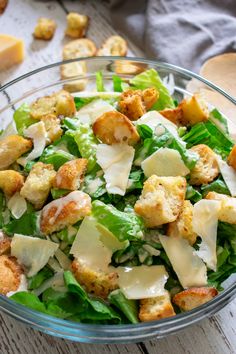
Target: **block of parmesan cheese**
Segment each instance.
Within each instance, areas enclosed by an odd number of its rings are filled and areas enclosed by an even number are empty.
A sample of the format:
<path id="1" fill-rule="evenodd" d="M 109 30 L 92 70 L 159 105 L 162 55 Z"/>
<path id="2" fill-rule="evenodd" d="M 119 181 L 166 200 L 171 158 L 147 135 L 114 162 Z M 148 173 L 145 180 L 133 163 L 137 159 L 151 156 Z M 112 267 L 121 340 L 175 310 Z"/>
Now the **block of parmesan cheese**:
<path id="1" fill-rule="evenodd" d="M 4 34 L 0 34 L 0 71 L 8 68 L 14 65 L 15 64 L 20 63 L 24 58 L 24 44 L 23 40 L 17 38 L 9 35 Z"/>

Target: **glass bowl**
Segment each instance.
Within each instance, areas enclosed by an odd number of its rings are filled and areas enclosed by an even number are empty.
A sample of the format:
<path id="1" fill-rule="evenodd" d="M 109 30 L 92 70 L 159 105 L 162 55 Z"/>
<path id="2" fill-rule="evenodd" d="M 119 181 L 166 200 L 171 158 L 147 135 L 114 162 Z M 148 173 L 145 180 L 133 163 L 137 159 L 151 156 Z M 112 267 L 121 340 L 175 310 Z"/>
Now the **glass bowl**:
<path id="1" fill-rule="evenodd" d="M 201 77 L 187 70 L 166 63 L 136 58 L 104 57 L 77 59 L 53 64 L 37 69 L 6 84 L 0 88 L 0 128 L 4 130 L 12 118 L 15 109 L 19 107 L 23 102 L 31 102 L 38 97 L 48 94 L 76 81 L 80 83 L 83 90 L 94 90 L 96 85 L 95 72 L 102 71 L 106 88 L 112 87 L 112 75 L 117 74 L 125 80 L 131 78 L 136 74 L 148 69 L 153 68 L 157 70 L 162 78 L 169 82 L 169 87 L 174 91 L 173 96 L 178 99 L 191 95 L 191 91 L 199 87 L 203 87 L 208 90 L 215 93 L 234 110 L 236 106 L 236 100 L 218 87 Z M 95 343 L 119 343 L 138 342 L 155 337 L 160 338 L 184 328 L 214 314 L 221 309 L 235 297 L 236 289 L 235 276 L 231 276 L 224 285 L 225 290 L 209 302 L 191 311 L 166 319 L 133 325 L 96 325 L 82 324 L 49 316 L 27 308 L 14 302 L 6 297 L 0 295 L 0 307 L 2 311 L 22 322 L 40 331 L 56 336 L 76 341 Z M 60 66 L 83 60 L 87 68 L 87 75 L 74 77 L 69 80 L 60 80 Z"/>

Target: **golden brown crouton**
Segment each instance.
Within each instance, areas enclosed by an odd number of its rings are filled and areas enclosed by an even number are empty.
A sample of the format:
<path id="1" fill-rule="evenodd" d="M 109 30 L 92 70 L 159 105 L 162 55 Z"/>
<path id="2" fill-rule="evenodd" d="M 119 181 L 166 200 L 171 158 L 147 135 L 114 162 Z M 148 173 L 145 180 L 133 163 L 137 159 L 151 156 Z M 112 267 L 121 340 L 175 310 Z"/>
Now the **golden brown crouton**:
<path id="1" fill-rule="evenodd" d="M 168 225 L 167 231 L 167 235 L 171 237 L 181 237 L 187 240 L 188 240 L 189 244 L 192 245 L 196 242 L 197 235 L 193 230 L 192 222 L 193 214 L 193 206 L 189 200 L 185 200 L 183 204 L 183 207 L 177 219 L 173 222 Z"/>
<path id="2" fill-rule="evenodd" d="M 97 56 L 126 56 L 127 52 L 127 44 L 125 40 L 120 36 L 114 35 L 115 36 L 110 36 L 103 44 L 101 48 L 97 51 Z"/>
<path id="3" fill-rule="evenodd" d="M 11 238 L 7 237 L 1 230 L 0 232 L 0 255 L 6 254 L 10 253 L 11 245 Z"/>
<path id="4" fill-rule="evenodd" d="M 34 164 L 20 192 L 21 196 L 22 196 L 32 203 L 36 209 L 41 209 L 46 201 L 53 183 L 56 173 L 53 168 L 53 165 L 49 164 L 45 164 L 41 162 L 36 162 L 38 163 Z"/>
<path id="5" fill-rule="evenodd" d="M 66 196 L 55 200 L 46 205 L 43 209 L 41 214 L 40 227 L 42 233 L 46 234 L 50 234 L 54 232 L 59 231 L 70 225 L 72 225 L 83 218 L 91 213 L 91 199 L 89 195 L 81 191 L 73 191 Z"/>
<path id="6" fill-rule="evenodd" d="M 215 154 L 212 149 L 208 147 L 209 146 L 203 144 L 199 144 L 199 145 L 194 146 L 189 150 L 191 150 L 197 153 L 200 157 L 195 166 L 191 171 L 190 174 L 190 184 L 196 185 L 207 184 L 214 180 L 219 174 L 219 169 L 217 159 Z"/>
<path id="7" fill-rule="evenodd" d="M 118 74 L 122 74 L 135 75 L 140 73 L 146 70 L 147 68 L 147 64 L 135 62 L 134 61 L 122 60 L 116 60 L 115 63 L 115 72 Z"/>
<path id="8" fill-rule="evenodd" d="M 83 76 L 86 72 L 86 63 L 84 62 L 75 62 L 66 64 L 60 66 L 61 79 L 64 80 L 71 79 L 74 77 L 79 76 Z M 80 80 L 75 80 L 67 82 L 63 86 L 64 89 L 70 92 L 75 92 L 82 91 L 85 87 L 86 83 L 86 79 L 78 79 Z"/>
<path id="9" fill-rule="evenodd" d="M 18 263 L 15 257 L 13 257 L 5 255 L 1 255 L 0 258 L 0 294 L 6 295 L 8 292 L 17 290 L 20 284 L 20 278 L 23 273 L 23 269 L 22 268 Z"/>
<path id="10" fill-rule="evenodd" d="M 207 199 L 221 201 L 221 207 L 219 212 L 218 217 L 220 221 L 225 222 L 232 224 L 236 224 L 236 198 L 228 196 L 228 195 L 221 194 L 214 192 L 209 192 L 206 196 L 205 198 Z"/>
<path id="11" fill-rule="evenodd" d="M 85 15 L 81 15 L 81 14 L 74 12 L 72 12 L 67 15 L 67 27 L 65 33 L 67 35 L 73 38 L 81 38 L 85 36 L 86 32 L 89 22 L 89 17 Z"/>
<path id="12" fill-rule="evenodd" d="M 179 125 L 183 118 L 183 112 L 181 107 L 179 106 L 173 109 L 165 109 L 161 111 L 159 111 L 159 113 L 172 122 L 177 125 Z"/>
<path id="13" fill-rule="evenodd" d="M 5 10 L 7 6 L 8 2 L 8 0 L 1 0 L 0 3 L 0 14 L 2 14 Z"/>
<path id="14" fill-rule="evenodd" d="M 2 189 L 5 195 L 10 197 L 11 196 L 17 192 L 20 191 L 24 183 L 24 179 L 22 175 L 18 172 L 13 170 L 7 170 L 3 171 L 0 171 L 0 189 Z"/>
<path id="15" fill-rule="evenodd" d="M 60 138 L 63 132 L 62 128 L 61 130 L 60 122 L 59 118 L 55 117 L 57 116 L 53 114 L 49 114 L 47 115 L 42 117 L 42 119 L 41 119 L 43 122 L 44 123 L 47 134 L 47 145 L 52 143 Z"/>
<path id="16" fill-rule="evenodd" d="M 186 182 L 185 178 L 181 177 L 160 177 L 153 175 L 148 178 L 144 184 L 143 190 L 141 195 L 139 199 L 135 204 L 134 208 L 135 212 L 144 218 L 145 223 L 147 227 L 156 227 L 176 220 L 178 216 L 182 209 L 185 197 L 186 187 Z"/>
<path id="17" fill-rule="evenodd" d="M 90 268 L 84 265 L 80 264 L 78 260 L 73 260 L 71 267 L 76 279 L 80 284 L 80 285 L 84 286 L 87 292 L 96 296 L 106 299 L 110 292 L 118 288 L 118 275 L 116 272 L 106 273 L 101 271 L 97 271 Z"/>
<path id="18" fill-rule="evenodd" d="M 151 298 L 143 299 L 140 302 L 139 318 L 141 322 L 144 322 L 158 320 L 165 318 L 174 316 L 176 315 L 170 300 L 170 296 L 167 290 L 164 295 Z"/>
<path id="19" fill-rule="evenodd" d="M 42 97 L 36 100 L 31 106 L 31 116 L 35 119 L 40 119 L 44 116 L 51 114 L 58 116 L 65 116 L 70 117 L 74 115 L 76 111 L 75 102 L 74 104 L 74 99 L 68 92 L 64 90 L 61 90 L 49 96 Z"/>
<path id="20" fill-rule="evenodd" d="M 126 116 L 119 112 L 115 111 L 111 111 L 103 114 L 97 119 L 93 125 L 93 131 L 96 136 L 104 143 L 110 145 L 116 143 L 120 143 L 125 142 L 130 145 L 134 145 L 138 142 L 140 138 L 136 128 L 135 127 Z"/>
<path id="21" fill-rule="evenodd" d="M 56 24 L 54 20 L 46 18 L 39 18 L 33 34 L 36 39 L 46 40 L 50 40 L 54 35 L 56 28 Z"/>
<path id="22" fill-rule="evenodd" d="M 204 304 L 214 298 L 218 293 L 218 292 L 215 288 L 211 287 L 202 287 L 200 288 L 190 288 L 181 292 L 177 294 L 173 297 L 172 302 L 178 306 L 181 310 L 185 311 L 189 311 L 195 308 Z"/>
<path id="23" fill-rule="evenodd" d="M 0 140 L 0 170 L 6 169 L 8 167 L 13 163 L 22 155 L 28 151 L 32 148 L 32 144 L 31 140 L 26 139 L 18 135 L 10 135 Z"/>
<path id="24" fill-rule="evenodd" d="M 56 177 L 53 184 L 55 188 L 73 190 L 77 190 L 80 186 L 83 181 L 84 175 L 86 171 L 87 165 L 87 159 L 81 158 L 80 158 L 73 160 L 69 161 L 61 166 L 57 172 Z"/>
<path id="25" fill-rule="evenodd" d="M 147 110 L 151 108 L 158 98 L 159 94 L 155 88 L 149 88 L 142 91 L 140 90 L 127 90 L 123 92 L 120 98 L 119 104 L 119 108 L 122 113 L 132 120 L 136 120 L 140 118 L 146 111 Z"/>
<path id="26" fill-rule="evenodd" d="M 184 125 L 194 125 L 194 124 L 208 120 L 209 116 L 209 112 L 208 107 L 206 103 L 202 97 L 198 94 L 194 94 L 191 98 L 185 99 L 179 105 L 183 112 L 183 116 L 181 122 Z"/>
<path id="27" fill-rule="evenodd" d="M 63 47 L 63 59 L 65 60 L 74 59 L 82 57 L 87 57 L 94 56 L 96 52 L 96 47 L 94 43 L 94 42 L 89 39 L 85 38 L 81 39 L 79 39 L 71 41 L 68 43 Z"/>
<path id="28" fill-rule="evenodd" d="M 235 171 L 236 169 L 236 145 L 234 145 L 228 157 L 228 164 L 234 168 Z"/>

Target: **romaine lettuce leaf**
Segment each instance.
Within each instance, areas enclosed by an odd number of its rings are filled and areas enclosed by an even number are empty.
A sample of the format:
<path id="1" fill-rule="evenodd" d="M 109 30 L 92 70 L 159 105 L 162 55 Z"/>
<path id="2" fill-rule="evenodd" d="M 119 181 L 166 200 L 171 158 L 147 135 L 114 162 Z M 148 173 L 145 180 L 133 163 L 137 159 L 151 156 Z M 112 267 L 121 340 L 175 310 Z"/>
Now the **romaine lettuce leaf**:
<path id="1" fill-rule="evenodd" d="M 15 122 L 17 130 L 20 135 L 22 135 L 25 129 L 31 125 L 38 122 L 36 120 L 32 118 L 31 119 L 30 111 L 30 107 L 25 103 L 24 103 L 14 112 L 13 117 L 13 118 Z"/>
<path id="2" fill-rule="evenodd" d="M 143 237 L 144 225 L 142 219 L 138 216 L 134 214 L 122 212 L 117 209 L 111 205 L 107 205 L 100 201 L 97 200 L 92 203 L 92 215 L 96 220 L 98 224 L 97 226 L 98 228 L 100 224 L 111 232 L 115 236 L 117 237 L 119 241 L 129 240 L 136 239 L 142 239 Z"/>
<path id="3" fill-rule="evenodd" d="M 139 145 L 138 149 L 136 150 L 135 159 L 135 164 L 137 165 L 141 163 L 145 159 L 156 151 L 162 147 L 166 147 L 177 150 L 180 154 L 183 161 L 187 167 L 191 170 L 196 164 L 199 158 L 199 156 L 194 152 L 185 148 L 185 146 L 178 140 L 174 136 L 170 131 L 161 124 L 158 125 L 163 129 L 163 134 L 159 135 L 153 135 L 153 137 L 144 139 L 143 143 Z"/>
<path id="4" fill-rule="evenodd" d="M 78 148 L 82 157 L 87 159 L 88 163 L 87 172 L 91 172 L 96 165 L 96 154 L 98 141 L 94 135 L 92 130 L 90 126 L 85 124 L 80 124 L 80 125 L 76 130 L 74 133 L 74 139 L 78 146 Z"/>
<path id="5" fill-rule="evenodd" d="M 143 72 L 137 75 L 133 78 L 130 81 L 130 83 L 134 89 L 139 89 L 143 90 L 147 88 L 154 87 L 158 90 L 159 94 L 159 97 L 157 101 L 153 106 L 152 109 L 161 110 L 165 109 L 166 108 L 175 108 L 175 105 L 173 100 L 168 90 L 164 85 L 159 75 L 155 69 L 151 69 Z"/>
<path id="6" fill-rule="evenodd" d="M 101 71 L 97 71 L 99 72 L 96 72 L 96 83 L 97 91 L 100 92 L 104 92 L 105 90 L 103 79 L 103 75 Z"/>
<path id="7" fill-rule="evenodd" d="M 213 191 L 222 194 L 231 195 L 229 190 L 227 186 L 223 180 L 219 178 L 218 179 L 209 184 L 203 185 L 201 187 L 201 191 L 203 194 L 204 197 L 208 192 Z"/>
<path id="8" fill-rule="evenodd" d="M 58 149 L 56 146 L 50 145 L 43 151 L 43 153 L 40 158 L 40 161 L 45 163 L 47 164 L 51 164 L 54 166 L 55 170 L 57 170 L 65 163 L 74 159 L 76 157 L 75 156 L 63 150 Z"/>
<path id="9" fill-rule="evenodd" d="M 37 212 L 33 211 L 33 208 L 28 205 L 28 210 L 18 219 L 14 219 L 12 220 L 8 223 L 3 226 L 3 231 L 8 235 L 19 234 L 31 236 L 35 236 L 39 235 L 39 231 L 38 222 L 39 215 Z"/>
<path id="10" fill-rule="evenodd" d="M 29 278 L 28 279 L 28 289 L 31 290 L 37 289 L 44 281 L 50 278 L 54 275 L 54 272 L 47 266 L 44 267 L 44 268 L 40 270 L 37 274 Z"/>

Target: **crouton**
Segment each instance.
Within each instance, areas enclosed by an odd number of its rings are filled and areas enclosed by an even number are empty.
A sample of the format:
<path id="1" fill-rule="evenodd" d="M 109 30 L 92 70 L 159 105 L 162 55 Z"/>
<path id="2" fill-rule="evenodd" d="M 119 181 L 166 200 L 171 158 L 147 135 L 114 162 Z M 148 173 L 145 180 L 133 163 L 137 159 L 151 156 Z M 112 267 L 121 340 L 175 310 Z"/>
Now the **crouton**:
<path id="1" fill-rule="evenodd" d="M 169 120 L 173 123 L 177 125 L 179 125 L 183 118 L 183 111 L 181 107 L 179 106 L 173 109 L 165 109 L 161 111 L 159 111 L 160 114 Z"/>
<path id="2" fill-rule="evenodd" d="M 218 292 L 215 288 L 211 287 L 203 287 L 199 288 L 190 288 L 181 292 L 177 294 L 173 297 L 172 302 L 180 308 L 181 310 L 185 311 L 189 311 L 204 304 L 214 298 L 218 293 Z"/>
<path id="3" fill-rule="evenodd" d="M 3 171 L 0 171 L 0 189 L 2 189 L 5 195 L 9 197 L 10 197 L 17 192 L 20 191 L 24 183 L 24 179 L 22 175 L 18 172 L 13 170 L 7 170 Z"/>
<path id="4" fill-rule="evenodd" d="M 59 231 L 70 225 L 72 225 L 83 218 L 91 213 L 91 199 L 89 195 L 81 191 L 73 191 L 66 196 L 55 200 L 46 205 L 43 209 L 41 213 L 40 226 L 41 232 L 45 234 L 51 234 L 54 232 Z"/>
<path id="5" fill-rule="evenodd" d="M 39 18 L 33 34 L 36 39 L 47 40 L 51 40 L 54 35 L 56 28 L 56 24 L 54 20 L 46 18 Z"/>
<path id="6" fill-rule="evenodd" d="M 99 56 L 126 56 L 127 52 L 127 43 L 121 36 L 113 35 L 114 36 L 110 36 L 103 44 L 99 50 L 98 50 L 96 55 Z"/>
<path id="7" fill-rule="evenodd" d="M 12 164 L 22 155 L 28 151 L 32 148 L 32 141 L 24 138 L 18 135 L 11 135 L 6 137 L 5 137 L 0 140 L 0 170 L 6 169 L 8 167 Z"/>
<path id="8" fill-rule="evenodd" d="M 55 188 L 71 190 L 75 190 L 79 189 L 80 186 L 83 181 L 84 175 L 86 171 L 87 165 L 87 159 L 82 158 L 78 158 L 78 159 L 73 160 L 66 163 L 61 166 L 57 172 L 53 185 Z"/>
<path id="9" fill-rule="evenodd" d="M 55 117 L 57 116 L 53 114 L 49 114 L 47 115 L 42 117 L 41 121 L 44 123 L 47 134 L 47 145 L 52 143 L 60 138 L 63 132 L 62 128 L 61 130 L 60 122 L 59 118 Z"/>
<path id="10" fill-rule="evenodd" d="M 181 237 L 187 240 L 188 240 L 189 244 L 192 245 L 196 242 L 197 235 L 193 230 L 192 220 L 193 216 L 193 206 L 189 200 L 185 200 L 183 204 L 183 207 L 177 219 L 173 222 L 168 225 L 167 231 L 167 235 L 171 237 Z"/>
<path id="11" fill-rule="evenodd" d="M 120 143 L 125 142 L 130 145 L 134 145 L 138 142 L 140 138 L 136 128 L 135 127 L 126 116 L 119 112 L 115 111 L 111 111 L 103 114 L 97 119 L 93 125 L 93 131 L 96 136 L 104 143 L 110 145 L 116 143 Z"/>
<path id="12" fill-rule="evenodd" d="M 236 145 L 234 145 L 228 157 L 228 163 L 235 171 L 236 169 Z"/>
<path id="13" fill-rule="evenodd" d="M 5 235 L 1 230 L 0 233 L 0 255 L 7 254 L 11 253 L 10 252 L 11 246 L 11 239 Z"/>
<path id="14" fill-rule="evenodd" d="M 166 293 L 163 295 L 151 298 L 143 299 L 140 302 L 139 318 L 141 322 L 144 322 L 158 320 L 165 318 L 174 316 L 176 315 L 170 300 L 170 296 L 167 290 Z"/>
<path id="15" fill-rule="evenodd" d="M 81 15 L 81 14 L 74 12 L 72 12 L 67 15 L 67 27 L 65 31 L 65 34 L 73 38 L 81 38 L 85 36 L 89 22 L 89 17 L 85 15 Z"/>
<path id="16" fill-rule="evenodd" d="M 8 0 L 1 0 L 0 3 L 0 14 L 2 14 L 5 10 L 7 6 L 8 2 Z"/>
<path id="17" fill-rule="evenodd" d="M 80 264 L 78 260 L 73 260 L 71 267 L 73 272 L 76 279 L 81 285 L 85 287 L 86 291 L 91 294 L 105 299 L 107 298 L 110 292 L 118 288 L 118 275 L 116 272 L 106 273 L 101 271 L 97 271 L 90 268 L 84 265 Z"/>
<path id="18" fill-rule="evenodd" d="M 36 100 L 31 106 L 31 114 L 32 118 L 37 119 L 42 119 L 42 117 L 51 114 L 58 116 L 65 116 L 70 117 L 74 115 L 76 111 L 75 102 L 74 104 L 74 99 L 68 92 L 64 90 L 61 90 L 49 96 L 42 97 Z"/>
<path id="19" fill-rule="evenodd" d="M 132 61 L 124 60 L 126 61 L 120 60 L 116 60 L 115 63 L 115 71 L 118 75 L 119 74 L 136 75 L 146 70 L 147 68 L 147 64 L 142 63 L 142 64 Z"/>
<path id="20" fill-rule="evenodd" d="M 218 217 L 220 221 L 225 222 L 232 224 L 236 224 L 236 198 L 228 196 L 228 195 L 221 194 L 214 192 L 209 192 L 206 196 L 205 198 L 207 199 L 221 201 L 221 207 L 219 212 Z"/>
<path id="21" fill-rule="evenodd" d="M 0 258 L 0 294 L 6 295 L 8 292 L 17 290 L 20 284 L 21 276 L 23 274 L 23 270 L 22 268 L 17 261 L 15 257 L 13 257 L 6 255 L 1 255 Z"/>
<path id="22" fill-rule="evenodd" d="M 176 220 L 182 209 L 185 197 L 186 187 L 186 182 L 185 178 L 181 177 L 160 177 L 153 175 L 147 179 L 144 185 L 141 196 L 135 204 L 134 208 L 135 212 L 144 218 L 145 223 L 147 227 L 156 227 Z"/>
<path id="23" fill-rule="evenodd" d="M 191 171 L 190 174 L 190 184 L 197 185 L 207 184 L 214 180 L 219 174 L 219 169 L 217 159 L 215 154 L 212 149 L 208 147 L 209 146 L 203 144 L 199 144 L 199 145 L 194 146 L 189 150 L 196 152 L 199 156 L 200 157 L 195 166 Z"/>
<path id="24" fill-rule="evenodd" d="M 41 209 L 46 201 L 53 183 L 56 173 L 53 168 L 53 165 L 49 164 L 45 164 L 41 162 L 36 162 L 38 163 L 34 164 L 20 192 L 21 196 L 22 196 L 32 203 L 36 209 Z"/>
<path id="25" fill-rule="evenodd" d="M 179 105 L 182 110 L 183 114 L 183 116 L 180 122 L 184 125 L 193 125 L 197 123 L 207 121 L 209 117 L 209 112 L 207 104 L 204 100 L 199 94 L 194 94 L 191 98 L 185 99 Z"/>
<path id="26" fill-rule="evenodd" d="M 155 88 L 149 88 L 142 91 L 140 90 L 127 90 L 123 92 L 120 98 L 119 105 L 120 112 L 127 116 L 130 120 L 136 120 L 140 118 L 146 111 L 147 110 L 151 108 L 158 98 L 159 94 Z"/>
<path id="27" fill-rule="evenodd" d="M 64 64 L 60 66 L 61 79 L 64 80 L 71 79 L 77 76 L 83 76 L 86 72 L 86 63 L 84 62 L 74 62 L 72 63 Z M 85 88 L 87 80 L 83 79 L 78 79 L 80 80 L 76 80 L 70 81 L 64 84 L 63 87 L 66 91 L 72 92 L 76 92 L 81 91 Z"/>
<path id="28" fill-rule="evenodd" d="M 89 39 L 85 38 L 83 39 L 79 39 L 71 41 L 64 46 L 63 49 L 63 59 L 65 60 L 74 59 L 82 57 L 87 57 L 94 56 L 97 50 L 95 45 L 94 42 Z"/>

